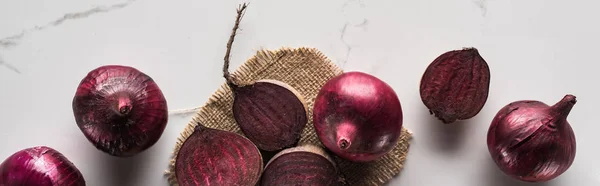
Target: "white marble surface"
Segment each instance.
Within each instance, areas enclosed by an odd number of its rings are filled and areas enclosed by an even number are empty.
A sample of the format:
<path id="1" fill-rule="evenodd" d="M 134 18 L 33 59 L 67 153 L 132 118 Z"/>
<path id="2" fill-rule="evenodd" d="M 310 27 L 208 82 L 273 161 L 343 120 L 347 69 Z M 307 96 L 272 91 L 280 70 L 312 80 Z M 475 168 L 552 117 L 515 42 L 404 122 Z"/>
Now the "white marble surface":
<path id="1" fill-rule="evenodd" d="M 532 185 L 555 186 L 600 186 L 600 163 L 597 159 L 600 127 L 595 105 L 599 103 L 597 56 L 600 28 L 598 23 L 600 0 L 556 0 L 334 0 L 330 1 L 316 0 L 253 0 L 244 19 L 233 50 L 233 68 L 237 67 L 257 50 L 304 46 L 318 48 L 346 70 L 358 70 L 373 74 L 389 83 L 397 92 L 404 108 L 405 124 L 415 135 L 405 168 L 400 176 L 388 185 L 407 186 L 525 186 Z M 149 150 L 132 159 L 113 158 L 96 150 L 84 137 L 76 126 L 72 113 L 71 103 L 77 84 L 89 70 L 105 64 L 118 64 L 134 66 L 152 76 L 162 88 L 171 109 L 188 108 L 202 105 L 223 81 L 220 70 L 226 42 L 232 25 L 238 0 L 186 0 L 176 1 L 154 0 L 52 0 L 3 0 L 0 6 L 0 160 L 18 150 L 35 145 L 48 145 L 62 152 L 80 168 L 89 185 L 115 186 L 122 185 L 144 186 L 168 185 L 163 176 L 176 138 L 192 116 L 172 116 L 161 140 Z M 488 125 L 499 108 L 512 101 L 522 99 L 535 99 L 550 103 L 556 102 L 566 93 L 575 94 L 580 99 L 569 118 L 577 137 L 577 157 L 572 167 L 559 178 L 544 184 L 527 184 L 505 177 L 494 165 L 487 151 L 485 140 Z M 443 52 L 466 46 L 477 47 L 490 66 L 492 74 L 491 91 L 488 101 L 481 113 L 471 120 L 453 125 L 442 125 L 430 116 L 420 100 L 418 89 L 419 80 L 428 63 Z"/>

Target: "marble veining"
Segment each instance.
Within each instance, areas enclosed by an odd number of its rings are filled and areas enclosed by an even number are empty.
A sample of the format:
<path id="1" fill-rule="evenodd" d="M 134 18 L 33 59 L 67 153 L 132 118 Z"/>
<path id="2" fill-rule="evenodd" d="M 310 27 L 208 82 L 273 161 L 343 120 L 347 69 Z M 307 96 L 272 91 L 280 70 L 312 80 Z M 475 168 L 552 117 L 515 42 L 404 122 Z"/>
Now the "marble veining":
<path id="1" fill-rule="evenodd" d="M 483 18 L 484 16 L 485 18 L 487 11 L 487 0 L 476 0 L 472 2 L 481 10 Z"/>
<path id="2" fill-rule="evenodd" d="M 17 73 L 18 74 L 20 74 L 21 73 L 19 69 L 18 69 L 14 66 L 8 63 L 6 63 L 2 57 L 1 55 L 0 57 L 0 66 L 3 66 Z"/>
<path id="3" fill-rule="evenodd" d="M 87 10 L 83 11 L 67 13 L 61 17 L 52 21 L 41 26 L 37 25 L 31 28 L 22 30 L 20 33 L 16 34 L 0 39 L 0 48 L 7 49 L 17 46 L 19 43 L 19 41 L 29 34 L 36 31 L 40 31 L 63 24 L 65 22 L 70 20 L 86 18 L 95 14 L 102 13 L 106 13 L 115 10 L 121 9 L 126 7 L 138 0 L 128 0 L 128 1 L 107 6 L 97 6 Z M 19 69 L 13 65 L 6 62 L 0 55 L 0 66 L 3 66 L 19 74 L 22 72 Z"/>
<path id="4" fill-rule="evenodd" d="M 363 9 L 367 6 L 363 1 L 359 0 L 347 0 L 342 6 L 342 13 L 349 17 L 349 15 L 362 15 L 364 16 L 357 16 L 360 18 L 347 18 L 346 23 L 342 26 L 339 38 L 343 44 L 345 48 L 345 54 L 341 63 L 341 67 L 343 70 L 348 61 L 353 48 L 353 46 L 346 40 L 348 27 L 349 26 L 356 28 L 361 28 L 366 31 L 368 24 L 368 20 L 362 13 L 356 13 L 364 10 Z M 355 11 L 351 10 L 351 5 L 359 6 L 353 10 Z"/>
<path id="5" fill-rule="evenodd" d="M 31 28 L 23 30 L 19 33 L 0 39 L 0 46 L 5 47 L 3 48 L 8 48 L 16 46 L 21 39 L 32 32 L 37 31 L 41 31 L 45 29 L 61 25 L 63 23 L 69 20 L 79 19 L 86 18 L 92 15 L 99 13 L 104 13 L 109 12 L 115 10 L 124 8 L 137 0 L 127 0 L 129 1 L 108 6 L 98 6 L 88 10 L 79 12 L 67 13 L 62 17 L 41 26 L 35 26 Z"/>

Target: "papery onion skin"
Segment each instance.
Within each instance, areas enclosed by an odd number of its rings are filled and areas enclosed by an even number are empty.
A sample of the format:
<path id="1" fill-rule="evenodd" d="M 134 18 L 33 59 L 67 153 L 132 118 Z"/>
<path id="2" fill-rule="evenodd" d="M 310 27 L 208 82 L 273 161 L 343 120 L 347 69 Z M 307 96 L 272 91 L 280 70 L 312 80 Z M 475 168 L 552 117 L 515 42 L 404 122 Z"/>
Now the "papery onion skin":
<path id="1" fill-rule="evenodd" d="M 34 147 L 28 148 L 19 151 L 10 156 L 0 164 L 0 185 L 3 186 L 23 185 L 48 186 L 85 186 L 86 184 L 83 176 L 76 166 L 62 154 L 54 149 L 46 146 L 38 146 Z"/>
<path id="2" fill-rule="evenodd" d="M 313 186 L 339 186 L 346 185 L 346 183 L 339 173 L 335 163 L 331 157 L 322 148 L 312 145 L 301 145 L 296 147 L 288 148 L 276 154 L 267 164 L 261 178 L 261 186 L 296 186 L 300 185 Z"/>
<path id="3" fill-rule="evenodd" d="M 166 126 L 168 119 L 167 103 L 161 90 L 151 77 L 132 67 L 117 65 L 105 65 L 97 68 L 89 72 L 87 76 L 80 82 L 72 103 L 76 123 L 87 139 L 91 142 L 100 150 L 114 156 L 127 157 L 133 156 L 149 148 L 159 140 Z"/>
<path id="4" fill-rule="evenodd" d="M 400 102 L 394 90 L 387 84 L 374 76 L 361 72 L 347 72 L 330 79 L 320 90 L 315 100 L 313 112 L 314 127 L 320 140 L 327 148 L 337 155 L 347 160 L 358 162 L 367 162 L 376 160 L 385 155 L 394 148 L 401 134 L 403 116 Z"/>
<path id="5" fill-rule="evenodd" d="M 497 165 L 504 173 L 512 177 L 523 181 L 532 182 L 543 182 L 551 180 L 557 177 L 566 171 L 573 163 L 576 153 L 576 142 L 575 135 L 570 125 L 566 119 L 576 102 L 576 97 L 572 95 L 566 95 L 562 100 L 551 106 L 539 101 L 531 100 L 516 101 L 509 104 L 502 108 L 497 114 L 493 120 L 489 129 L 487 141 L 490 154 Z"/>
<path id="6" fill-rule="evenodd" d="M 183 186 L 192 185 L 221 186 L 219 185 L 246 186 L 255 186 L 259 181 L 263 166 L 263 161 L 260 153 L 257 147 L 248 139 L 236 133 L 220 130 L 208 128 L 198 124 L 194 131 L 184 142 L 178 151 L 175 163 L 175 172 L 178 184 Z"/>

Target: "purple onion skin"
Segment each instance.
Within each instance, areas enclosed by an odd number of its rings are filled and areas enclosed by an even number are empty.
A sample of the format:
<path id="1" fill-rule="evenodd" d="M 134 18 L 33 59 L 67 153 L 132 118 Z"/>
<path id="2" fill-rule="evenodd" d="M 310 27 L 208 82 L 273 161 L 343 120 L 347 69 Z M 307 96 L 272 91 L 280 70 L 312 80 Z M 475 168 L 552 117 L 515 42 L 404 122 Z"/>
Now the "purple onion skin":
<path id="1" fill-rule="evenodd" d="M 528 182 L 543 182 L 551 180 L 557 177 L 566 171 L 573 163 L 576 153 L 576 141 L 574 133 L 570 125 L 566 119 L 575 103 L 576 103 L 576 97 L 572 95 L 566 95 L 562 100 L 551 106 L 541 102 L 533 100 L 526 100 L 513 102 L 502 108 L 497 114 L 493 120 L 489 129 L 487 141 L 490 154 L 497 165 L 505 174 L 517 179 Z"/>
<path id="2" fill-rule="evenodd" d="M 175 166 L 175 172 L 178 184 L 184 186 L 192 185 L 215 186 L 227 185 L 236 186 L 255 186 L 259 181 L 263 166 L 263 161 L 260 153 L 258 149 L 250 140 L 235 133 L 221 130 L 207 128 L 199 124 L 191 135 L 186 140 L 179 149 L 176 159 Z"/>
<path id="3" fill-rule="evenodd" d="M 3 186 L 23 185 L 40 186 L 85 186 L 86 184 L 81 172 L 61 153 L 51 148 L 44 146 L 38 146 L 21 150 L 8 157 L 0 166 L 0 185 Z"/>
<path id="4" fill-rule="evenodd" d="M 322 87 L 317 96 L 314 104 L 313 119 L 316 132 L 321 142 L 330 150 L 337 155 L 347 160 L 358 162 L 365 162 L 377 160 L 394 148 L 400 136 L 402 127 L 403 118 L 401 104 L 394 90 L 387 84 L 374 76 L 360 72 L 347 72 L 331 79 Z"/>
<path id="5" fill-rule="evenodd" d="M 422 101 L 432 114 L 445 124 L 449 124 L 459 120 L 464 120 L 469 119 L 475 116 L 481 111 L 487 100 L 488 96 L 490 81 L 490 70 L 486 61 L 482 58 L 477 49 L 473 48 L 466 48 L 464 49 L 451 51 L 444 53 L 435 59 L 427 68 L 421 79 L 420 86 L 420 94 Z"/>
<path id="6" fill-rule="evenodd" d="M 159 140 L 166 126 L 168 119 L 167 103 L 158 85 L 147 75 L 132 67 L 113 65 L 106 65 L 93 70 L 81 81 L 72 103 L 76 123 L 87 139 L 100 150 L 114 156 L 129 157 L 137 154 L 149 148 Z"/>
<path id="7" fill-rule="evenodd" d="M 335 165 L 330 157 L 326 155 L 324 150 L 319 149 L 315 152 L 309 148 L 317 148 L 310 145 L 308 149 L 304 146 L 299 146 L 297 147 L 289 148 L 277 154 L 273 159 L 269 161 L 261 178 L 261 186 L 341 186 L 346 184 L 339 174 Z"/>

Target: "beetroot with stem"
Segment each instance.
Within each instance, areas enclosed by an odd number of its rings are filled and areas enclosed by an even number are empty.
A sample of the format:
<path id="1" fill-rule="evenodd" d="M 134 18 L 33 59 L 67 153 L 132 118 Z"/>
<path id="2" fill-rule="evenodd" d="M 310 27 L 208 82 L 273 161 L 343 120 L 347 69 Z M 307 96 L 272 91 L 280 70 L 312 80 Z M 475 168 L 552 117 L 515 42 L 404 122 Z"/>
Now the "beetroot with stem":
<path id="1" fill-rule="evenodd" d="M 241 135 L 232 132 L 208 128 L 199 123 L 198 124 L 177 150 L 173 165 L 174 167 L 174 180 L 179 185 L 205 185 L 209 186 L 213 185 L 250 186 L 255 186 L 258 182 L 263 169 L 263 160 L 259 150 L 255 144 L 247 138 Z M 237 10 L 238 15 L 236 20 L 236 25 L 248 4 L 243 3 Z"/>
<path id="2" fill-rule="evenodd" d="M 82 174 L 75 165 L 62 154 L 54 149 L 46 146 L 36 146 L 18 151 L 9 157 L 0 164 L 0 185 L 3 186 L 24 185 L 47 186 L 85 186 L 86 184 Z"/>
<path id="3" fill-rule="evenodd" d="M 491 155 L 496 164 L 504 173 L 517 179 L 529 182 L 543 182 L 556 178 L 567 170 L 572 164 L 574 160 L 576 152 L 576 142 L 574 133 L 569 123 L 566 119 L 576 102 L 576 97 L 572 95 L 566 95 L 557 103 L 551 106 L 539 101 L 531 100 L 525 100 L 512 102 L 501 109 L 494 118 L 489 129 L 487 139 L 488 148 Z"/>
<path id="4" fill-rule="evenodd" d="M 471 118 L 480 112 L 487 100 L 490 82 L 490 71 L 486 62 L 480 55 L 477 49 L 473 48 L 463 48 L 465 49 L 451 51 L 444 53 L 435 59 L 427 68 L 421 79 L 420 86 L 420 95 L 423 102 L 433 115 L 446 124 L 452 123 L 458 120 L 463 120 Z"/>
<path id="5" fill-rule="evenodd" d="M 394 148 L 401 134 L 403 116 L 400 102 L 394 90 L 387 84 L 374 76 L 360 72 L 346 72 L 331 79 L 322 87 L 317 96 L 314 104 L 313 119 L 316 132 L 320 140 L 326 147 L 337 155 L 347 160 L 359 162 L 366 162 L 376 160 L 385 155 Z"/>
<path id="6" fill-rule="evenodd" d="M 263 161 L 260 153 L 258 149 L 251 141 L 244 137 L 235 133 L 231 132 L 208 128 L 198 124 L 192 134 L 183 143 L 178 151 L 175 163 L 175 174 L 178 185 L 221 185 L 254 186 L 258 183 L 262 171 Z"/>
<path id="7" fill-rule="evenodd" d="M 286 149 L 276 154 L 267 164 L 261 179 L 261 186 L 295 186 L 299 185 L 322 186 L 337 186 L 346 185 L 343 178 L 339 174 L 337 167 L 332 158 L 322 148 L 312 145 L 307 144 Z"/>
<path id="8" fill-rule="evenodd" d="M 228 71 L 231 47 L 245 7 L 238 11 L 238 16 L 227 46 L 227 51 L 224 60 L 223 75 L 234 96 L 232 112 L 236 122 L 246 137 L 256 144 L 259 149 L 266 151 L 277 151 L 285 148 L 294 146 L 300 139 L 303 129 L 308 121 L 307 108 L 306 104 L 302 96 L 292 87 L 283 82 L 275 80 L 262 80 L 254 82 L 250 84 L 241 85 L 236 83 Z"/>
<path id="9" fill-rule="evenodd" d="M 105 65 L 92 70 L 81 82 L 73 99 L 72 105 L 76 123 L 87 139 L 102 151 L 114 156 L 127 157 L 132 156 L 154 145 L 160 138 L 166 126 L 168 119 L 167 103 L 158 85 L 147 75 L 132 67 L 116 65 Z"/>

